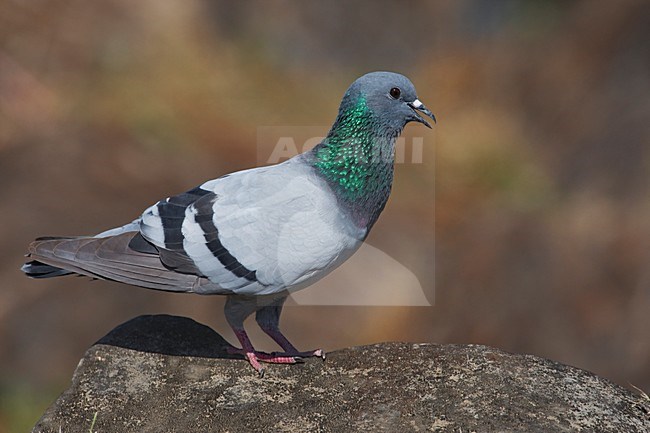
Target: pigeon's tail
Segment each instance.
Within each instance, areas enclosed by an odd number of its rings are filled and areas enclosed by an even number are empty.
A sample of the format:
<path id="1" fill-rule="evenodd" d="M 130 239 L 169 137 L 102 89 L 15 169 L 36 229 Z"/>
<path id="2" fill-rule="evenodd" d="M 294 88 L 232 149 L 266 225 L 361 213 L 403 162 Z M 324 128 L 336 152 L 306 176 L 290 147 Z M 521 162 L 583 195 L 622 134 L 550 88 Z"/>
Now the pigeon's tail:
<path id="1" fill-rule="evenodd" d="M 152 289 L 180 292 L 201 292 L 202 287 L 211 283 L 202 276 L 176 272 L 164 265 L 156 248 L 143 239 L 138 232 L 127 232 L 115 236 L 99 237 L 58 238 L 50 237 L 37 239 L 30 244 L 28 256 L 31 260 L 21 268 L 29 277 L 44 278 L 73 274 L 85 275 L 92 278 L 110 280 Z M 143 242 L 149 246 L 142 248 Z"/>
<path id="2" fill-rule="evenodd" d="M 60 276 L 72 274 L 74 272 L 52 266 L 34 260 L 24 264 L 21 269 L 26 275 L 32 278 L 47 278 Z"/>

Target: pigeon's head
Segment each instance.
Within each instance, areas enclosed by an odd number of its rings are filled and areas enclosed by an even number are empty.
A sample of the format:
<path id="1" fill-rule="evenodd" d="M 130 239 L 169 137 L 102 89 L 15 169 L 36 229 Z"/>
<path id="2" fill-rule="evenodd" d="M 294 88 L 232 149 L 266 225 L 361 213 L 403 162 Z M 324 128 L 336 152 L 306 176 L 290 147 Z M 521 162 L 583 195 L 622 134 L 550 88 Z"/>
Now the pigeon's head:
<path id="1" fill-rule="evenodd" d="M 430 128 L 431 126 L 418 112 L 428 115 L 435 123 L 435 117 L 418 98 L 415 88 L 409 79 L 400 74 L 389 72 L 371 72 L 357 79 L 348 89 L 341 104 L 341 110 L 352 109 L 359 106 L 359 102 L 363 101 L 365 105 L 382 126 L 392 130 L 401 131 L 407 123 L 413 121 L 421 123 Z"/>

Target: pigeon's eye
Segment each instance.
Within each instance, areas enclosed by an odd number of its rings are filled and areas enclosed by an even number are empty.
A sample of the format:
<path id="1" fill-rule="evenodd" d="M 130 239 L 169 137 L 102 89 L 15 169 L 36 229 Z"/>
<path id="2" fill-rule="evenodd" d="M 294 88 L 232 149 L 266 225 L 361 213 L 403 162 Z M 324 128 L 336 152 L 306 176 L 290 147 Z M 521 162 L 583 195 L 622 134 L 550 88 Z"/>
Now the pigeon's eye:
<path id="1" fill-rule="evenodd" d="M 390 91 L 390 96 L 395 99 L 398 99 L 401 95 L 401 91 L 399 88 L 395 87 L 393 87 Z"/>

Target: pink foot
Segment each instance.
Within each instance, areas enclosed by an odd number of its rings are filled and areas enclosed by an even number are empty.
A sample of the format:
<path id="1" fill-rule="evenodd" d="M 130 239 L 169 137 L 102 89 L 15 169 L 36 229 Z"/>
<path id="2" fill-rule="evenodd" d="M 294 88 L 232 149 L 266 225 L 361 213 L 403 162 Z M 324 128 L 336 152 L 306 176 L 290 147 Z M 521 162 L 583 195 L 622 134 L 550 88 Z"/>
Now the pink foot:
<path id="1" fill-rule="evenodd" d="M 242 345 L 241 349 L 233 347 L 229 347 L 226 351 L 230 354 L 237 354 L 244 355 L 254 369 L 259 373 L 261 378 L 264 374 L 264 368 L 261 366 L 260 361 L 267 363 L 286 364 L 291 364 L 302 363 L 304 357 L 319 357 L 324 360 L 325 358 L 325 353 L 322 349 L 300 352 L 276 329 L 265 329 L 266 332 L 283 348 L 284 352 L 278 352 L 268 353 L 256 351 L 253 347 L 246 333 L 243 329 L 233 329 L 238 339 Z"/>
<path id="2" fill-rule="evenodd" d="M 282 364 L 295 364 L 304 362 L 301 357 L 282 353 L 268 353 L 256 351 L 248 351 L 238 348 L 230 347 L 226 350 L 230 354 L 237 354 L 244 355 L 254 369 L 259 373 L 261 378 L 264 374 L 264 370 L 259 361 L 267 363 Z"/>
<path id="3" fill-rule="evenodd" d="M 274 355 L 285 356 L 298 357 L 303 358 L 314 357 L 318 357 L 324 360 L 326 359 L 326 354 L 324 350 L 320 349 L 308 351 L 299 351 L 295 350 L 282 352 L 274 352 Z"/>
<path id="4" fill-rule="evenodd" d="M 257 351 L 249 352 L 243 349 L 230 347 L 226 350 L 230 354 L 238 354 L 243 355 L 249 358 L 249 355 L 254 355 L 256 359 L 260 361 L 269 363 L 290 364 L 301 363 L 301 356 L 298 354 L 291 354 L 274 352 L 270 354 L 269 353 Z"/>

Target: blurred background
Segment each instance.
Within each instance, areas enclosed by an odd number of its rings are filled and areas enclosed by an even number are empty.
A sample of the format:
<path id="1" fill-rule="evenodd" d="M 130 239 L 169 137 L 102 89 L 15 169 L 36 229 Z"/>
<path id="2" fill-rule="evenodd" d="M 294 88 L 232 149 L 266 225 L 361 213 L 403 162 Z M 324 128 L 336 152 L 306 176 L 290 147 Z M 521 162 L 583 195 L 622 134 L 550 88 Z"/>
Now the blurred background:
<path id="1" fill-rule="evenodd" d="M 35 236 L 91 234 L 131 220 L 152 202 L 228 172 L 257 165 L 258 128 L 265 126 L 321 126 L 323 134 L 334 119 L 341 96 L 353 79 L 370 70 L 390 70 L 404 73 L 415 83 L 421 100 L 437 115 L 438 123 L 431 131 L 414 124 L 407 127 L 406 138 L 423 137 L 423 163 L 398 164 L 392 198 L 367 241 L 416 275 L 432 307 L 297 306 L 285 309 L 282 326 L 299 347 L 333 349 L 390 340 L 491 345 L 508 351 L 533 354 L 590 370 L 622 385 L 650 388 L 650 1 L 367 1 L 345 2 L 252 1 L 0 0 L 0 432 L 27 431 L 69 382 L 74 368 L 86 349 L 115 326 L 140 314 L 170 313 L 192 317 L 235 341 L 222 315 L 223 298 L 165 294 L 80 277 L 30 281 L 18 271 L 28 244 Z M 376 279 L 371 265 L 349 284 L 349 290 L 370 290 L 391 284 L 391 279 Z M 263 350 L 274 346 L 251 325 L 252 340 Z M 334 274 L 319 287 L 341 284 Z"/>

